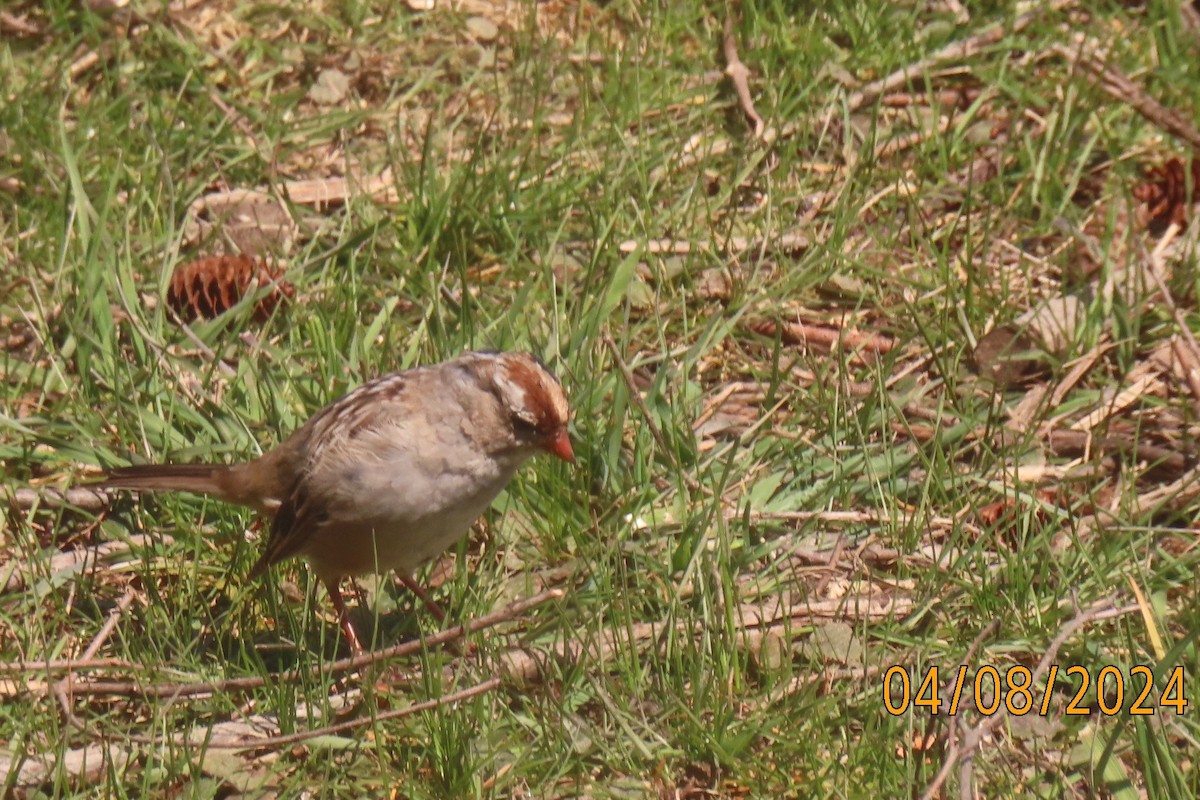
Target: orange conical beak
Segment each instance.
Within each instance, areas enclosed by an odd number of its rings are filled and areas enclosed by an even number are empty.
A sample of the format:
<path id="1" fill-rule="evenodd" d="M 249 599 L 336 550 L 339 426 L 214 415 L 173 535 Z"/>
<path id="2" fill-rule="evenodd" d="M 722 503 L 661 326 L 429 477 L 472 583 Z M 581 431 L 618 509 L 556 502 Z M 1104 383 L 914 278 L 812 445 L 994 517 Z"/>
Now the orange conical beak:
<path id="1" fill-rule="evenodd" d="M 575 458 L 571 442 L 565 426 L 554 433 L 546 437 L 541 447 L 547 452 L 556 456 L 569 463 L 575 463 Z"/>

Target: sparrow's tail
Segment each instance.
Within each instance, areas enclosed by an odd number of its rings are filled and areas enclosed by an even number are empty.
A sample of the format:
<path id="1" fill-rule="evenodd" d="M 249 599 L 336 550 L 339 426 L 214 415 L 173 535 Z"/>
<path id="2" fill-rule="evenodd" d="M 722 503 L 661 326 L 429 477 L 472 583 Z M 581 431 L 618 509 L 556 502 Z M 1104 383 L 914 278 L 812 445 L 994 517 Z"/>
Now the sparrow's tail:
<path id="1" fill-rule="evenodd" d="M 246 465 L 240 464 L 230 466 L 207 464 L 151 464 L 117 468 L 110 470 L 105 480 L 95 485 L 100 488 L 127 489 L 143 491 L 177 491 L 207 494 L 222 500 L 261 509 L 268 500 L 258 486 L 243 473 Z"/>

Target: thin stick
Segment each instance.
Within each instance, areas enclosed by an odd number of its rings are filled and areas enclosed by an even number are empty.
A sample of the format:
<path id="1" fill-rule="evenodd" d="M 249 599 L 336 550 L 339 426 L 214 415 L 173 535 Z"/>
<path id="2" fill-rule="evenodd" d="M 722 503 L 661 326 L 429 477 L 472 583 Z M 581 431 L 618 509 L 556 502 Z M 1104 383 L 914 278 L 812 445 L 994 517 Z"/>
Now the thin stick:
<path id="1" fill-rule="evenodd" d="M 24 15 L 17 16 L 8 12 L 0 11 L 0 29 L 7 33 L 30 37 L 42 35 L 43 31 L 38 27 L 30 23 L 26 20 Z"/>
<path id="2" fill-rule="evenodd" d="M 354 670 L 371 664 L 420 652 L 427 648 L 441 645 L 510 620 L 543 603 L 563 597 L 566 593 L 560 589 L 551 589 L 512 604 L 498 611 L 420 639 L 338 660 L 324 666 L 292 669 L 276 675 L 179 684 L 163 683 L 144 685 L 131 681 L 99 681 L 74 685 L 71 691 L 81 695 L 113 695 L 149 698 L 177 698 L 221 692 L 247 691 L 259 688 L 267 684 L 291 681 L 305 676 L 318 677 Z"/>
<path id="3" fill-rule="evenodd" d="M 263 149 L 255 134 L 254 130 L 244 115 L 230 106 L 215 90 L 209 87 L 205 87 L 209 99 L 246 138 L 256 153 L 262 153 Z"/>
<path id="4" fill-rule="evenodd" d="M 97 669 L 144 669 L 143 665 L 123 659 L 109 658 L 104 658 L 85 660 L 78 660 L 69 658 L 38 661 L 20 661 L 8 663 L 0 663 L 0 673 L 49 672 L 75 671 Z"/>
<path id="5" fill-rule="evenodd" d="M 275 748 L 323 736 L 336 734 L 384 721 L 406 717 L 436 708 L 458 703 L 496 689 L 503 683 L 499 677 L 493 677 L 476 685 L 433 700 L 425 701 L 401 708 L 388 710 L 369 716 L 333 724 L 312 730 L 283 735 L 271 736 L 239 743 L 225 742 L 209 742 L 203 745 L 209 749 L 241 751 Z M 174 741 L 179 746 L 187 741 L 179 738 L 161 739 L 151 737 L 129 736 L 128 741 L 145 745 L 158 746 Z"/>
<path id="6" fill-rule="evenodd" d="M 81 655 L 80 660 L 86 662 L 92 660 L 99 650 L 109 638 L 119 619 L 132 603 L 136 595 L 132 588 L 128 588 L 115 607 L 110 611 L 109 616 L 90 644 Z"/>
<path id="7" fill-rule="evenodd" d="M 758 382 L 744 382 L 736 381 L 726 385 L 723 389 L 707 401 L 704 408 L 692 424 L 693 430 L 697 430 L 707 422 L 731 396 L 739 392 L 752 394 L 756 400 L 761 400 L 765 395 L 765 391 Z"/>
<path id="8" fill-rule="evenodd" d="M 90 512 L 102 511 L 109 507 L 110 499 L 107 493 L 89 487 L 76 487 L 64 490 L 51 487 L 33 488 L 22 487 L 12 491 L 13 501 L 18 509 L 28 511 L 36 506 L 51 509 L 69 506 Z"/>
<path id="9" fill-rule="evenodd" d="M 1200 132 L 1185 115 L 1158 102 L 1121 71 L 1104 63 L 1095 53 L 1096 47 L 1084 39 L 1076 49 L 1056 44 L 1052 49 L 1069 63 L 1090 74 L 1097 82 L 1098 87 L 1116 99 L 1128 105 L 1153 124 L 1168 133 L 1186 141 L 1194 147 L 1200 147 Z"/>
<path id="10" fill-rule="evenodd" d="M 990 45 L 996 44 L 1009 34 L 1019 32 L 1048 12 L 1056 12 L 1074 4 L 1074 0 L 1055 0 L 1044 8 L 1040 7 L 1020 15 L 1009 25 L 998 23 L 990 26 L 976 34 L 960 41 L 950 43 L 931 56 L 904 67 L 877 81 L 868 84 L 849 96 L 847 104 L 850 111 L 857 111 L 870 101 L 882 94 L 898 89 L 942 62 L 959 61 L 971 57 Z"/>
<path id="11" fill-rule="evenodd" d="M 834 548 L 826 561 L 824 573 L 818 582 L 813 592 L 814 597 L 825 597 L 827 588 L 834 575 L 839 562 L 845 550 L 847 540 L 847 536 L 844 534 L 837 537 Z"/>
<path id="12" fill-rule="evenodd" d="M 779 323 L 769 320 L 747 324 L 747 327 L 763 336 L 774 337 L 778 331 L 784 344 L 794 344 L 806 347 L 817 346 L 831 351 L 838 346 L 843 346 L 852 350 L 862 350 L 875 354 L 888 353 L 898 345 L 894 339 L 880 334 L 867 334 L 845 329 L 814 325 L 801 322 L 789 322 Z"/>
<path id="13" fill-rule="evenodd" d="M 824 522 L 856 524 L 869 523 L 893 523 L 907 520 L 912 517 L 896 516 L 870 511 L 857 511 L 847 510 L 841 511 L 827 510 L 774 512 L 765 512 L 750 510 L 749 515 L 750 520 L 804 522 L 816 520 Z M 924 519 L 926 525 L 949 528 L 961 524 L 961 520 L 951 517 L 935 516 Z M 730 521 L 741 519 L 747 512 L 737 509 L 731 509 L 725 513 L 725 520 Z M 979 533 L 977 528 L 967 528 L 970 533 Z"/>
<path id="14" fill-rule="evenodd" d="M 983 627 L 972 641 L 965 652 L 960 663 L 971 663 L 974 659 L 977 652 L 984 642 L 994 636 L 1001 626 L 1000 620 L 994 620 Z M 945 695 L 952 696 L 954 680 L 950 679 L 943 690 Z M 942 713 L 948 713 L 949 707 L 949 699 L 942 711 Z"/>
<path id="15" fill-rule="evenodd" d="M 952 116 L 944 116 L 933 127 L 929 127 L 886 141 L 877 147 L 875 153 L 875 160 L 881 161 L 919 145 L 923 142 L 945 133 L 956 122 Z"/>
<path id="16" fill-rule="evenodd" d="M 1000 620 L 993 620 L 980 631 L 973 640 L 962 658 L 959 664 L 969 664 L 974 660 L 975 654 L 982 645 L 984 641 L 992 637 L 1001 626 Z M 962 716 L 956 716 L 951 720 L 947 737 L 947 752 L 956 756 L 960 749 L 959 744 L 960 736 L 965 735 L 967 726 Z M 943 691 L 946 700 L 941 707 L 940 713 L 948 714 L 952 703 L 954 679 L 950 678 Z"/>
<path id="17" fill-rule="evenodd" d="M 748 84 L 749 70 L 739 57 L 734 30 L 734 21 L 732 13 L 725 18 L 723 38 L 723 48 L 726 65 L 724 73 L 732 83 L 741 108 L 749 123 L 754 137 L 761 138 L 765 128 L 765 123 L 762 117 L 757 113 Z"/>
<path id="18" fill-rule="evenodd" d="M 753 706 L 760 709 L 768 707 L 772 703 L 778 703 L 801 691 L 807 687 L 818 682 L 822 683 L 828 694 L 834 683 L 843 680 L 860 681 L 875 677 L 883 671 L 883 667 L 876 665 L 836 669 L 827 668 L 823 671 L 810 673 L 795 677 L 779 691 L 777 696 L 753 702 Z"/>

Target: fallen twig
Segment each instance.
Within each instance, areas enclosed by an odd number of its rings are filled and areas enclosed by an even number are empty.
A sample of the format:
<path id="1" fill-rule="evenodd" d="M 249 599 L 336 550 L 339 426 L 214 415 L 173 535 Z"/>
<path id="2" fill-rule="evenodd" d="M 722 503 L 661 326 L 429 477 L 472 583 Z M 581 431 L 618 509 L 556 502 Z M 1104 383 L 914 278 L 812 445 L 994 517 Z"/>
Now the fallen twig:
<path id="1" fill-rule="evenodd" d="M 255 152 L 262 153 L 262 148 L 251 124 L 246 117 L 227 103 L 213 87 L 206 85 L 205 90 L 211 102 L 225 114 L 227 120 L 237 128 L 246 138 L 251 147 Z"/>
<path id="2" fill-rule="evenodd" d="M 735 36 L 733 15 L 729 14 L 724 21 L 723 50 L 726 63 L 725 74 L 730 80 L 738 98 L 740 107 L 750 125 L 754 138 L 761 138 L 765 129 L 765 122 L 757 112 L 748 86 L 749 70 L 740 59 Z"/>
<path id="3" fill-rule="evenodd" d="M 1192 395 L 1193 409 L 1200 416 L 1200 354 L 1197 350 L 1195 342 L 1187 328 L 1183 326 L 1182 330 L 1186 332 L 1187 339 L 1191 340 L 1186 347 L 1183 340 L 1178 336 L 1172 338 L 1171 343 L 1172 350 L 1184 373 L 1186 382 Z M 1177 308 L 1174 312 L 1179 315 Z"/>
<path id="4" fill-rule="evenodd" d="M 95 658 L 87 660 L 66 658 L 64 659 L 51 659 L 40 661 L 19 661 L 0 663 L 0 673 L 68 672 L 73 671 L 107 669 L 143 669 L 142 665 L 124 659 L 110 658 Z"/>
<path id="5" fill-rule="evenodd" d="M 12 501 L 18 509 L 27 511 L 35 507 L 54 509 L 65 507 L 71 507 L 94 513 L 108 508 L 110 500 L 106 492 L 86 487 L 76 487 L 65 490 L 50 487 L 34 488 L 22 487 L 11 491 Z"/>
<path id="6" fill-rule="evenodd" d="M 1157 385 L 1158 379 L 1156 375 L 1141 375 L 1129 385 L 1117 392 L 1106 391 L 1102 393 L 1101 401 L 1097 404 L 1097 408 L 1071 425 L 1072 429 L 1085 432 L 1093 430 L 1103 422 L 1116 415 L 1145 396 L 1148 390 Z"/>
<path id="7" fill-rule="evenodd" d="M 849 510 L 825 510 L 774 512 L 764 512 L 749 510 L 748 514 L 749 520 L 803 522 L 816 521 L 847 524 L 886 523 L 894 524 L 908 522 L 905 518 L 894 516 L 873 511 Z M 929 517 L 922 520 L 925 526 L 950 528 L 963 523 L 954 517 Z M 734 509 L 724 514 L 727 521 L 739 520 L 747 516 L 747 511 Z M 975 536 L 979 531 L 969 531 Z"/>
<path id="8" fill-rule="evenodd" d="M 795 677 L 780 689 L 771 692 L 763 699 L 750 702 L 755 709 L 766 708 L 785 700 L 814 684 L 821 683 L 823 693 L 828 695 L 835 683 L 842 681 L 860 681 L 877 676 L 883 669 L 879 664 L 859 667 L 827 668 L 817 672 L 806 673 Z"/>
<path id="9" fill-rule="evenodd" d="M 471 687 L 434 699 L 399 708 L 382 711 L 359 718 L 332 724 L 311 730 L 264 737 L 241 742 L 208 741 L 204 743 L 205 748 L 240 751 L 282 747 L 322 736 L 332 735 L 384 721 L 406 717 L 436 708 L 455 704 L 496 689 L 502 684 L 501 678 L 493 677 Z M 171 739 L 162 738 L 131 736 L 130 741 L 147 745 L 160 746 L 172 741 L 181 745 L 188 740 L 175 737 Z"/>
<path id="10" fill-rule="evenodd" d="M 59 575 L 68 572 L 81 573 L 92 568 L 99 562 L 115 556 L 130 552 L 136 548 L 153 546 L 156 542 L 169 544 L 172 540 L 167 536 L 152 537 L 144 534 L 136 534 L 123 541 L 109 541 L 92 546 L 54 554 L 47 563 L 40 560 L 34 564 L 14 560 L 0 569 L 0 592 L 11 592 L 23 590 L 29 583 L 29 576 L 35 574 Z"/>
<path id="11" fill-rule="evenodd" d="M 874 157 L 876 161 L 882 161 L 917 146 L 926 141 L 943 134 L 952 127 L 955 121 L 952 116 L 944 116 L 933 124 L 920 130 L 885 141 L 876 147 Z"/>
<path id="12" fill-rule="evenodd" d="M 328 676 L 356 669 L 386 660 L 414 654 L 426 649 L 442 645 L 510 620 L 541 604 L 561 598 L 565 593 L 560 589 L 551 589 L 511 604 L 500 610 L 428 636 L 383 649 L 338 660 L 326 665 L 294 669 L 275 675 L 189 683 L 159 683 L 145 684 L 134 681 L 98 681 L 70 684 L 70 691 L 77 695 L 113 695 L 149 698 L 176 698 L 225 692 L 247 691 L 259 688 L 269 683 L 282 683 L 304 677 Z"/>
<path id="13" fill-rule="evenodd" d="M 1181 452 L 1170 448 L 1135 441 L 1130 438 L 1118 435 L 1106 436 L 1099 436 L 1086 432 L 1070 430 L 1052 430 L 1047 435 L 1047 443 L 1054 454 L 1061 457 L 1077 457 L 1084 453 L 1098 454 L 1107 451 L 1113 451 L 1124 454 L 1133 454 L 1138 461 L 1145 462 L 1163 472 L 1176 476 L 1183 473 L 1188 468 L 1188 458 Z"/>
<path id="14" fill-rule="evenodd" d="M 340 206 L 353 196 L 368 196 L 381 202 L 394 202 L 397 198 L 396 182 L 390 170 L 386 170 L 376 176 L 314 178 L 286 181 L 275 187 L 279 196 L 296 205 L 312 206 L 322 210 L 334 206 Z M 213 192 L 199 197 L 190 204 L 187 212 L 192 215 L 217 214 L 227 208 L 234 208 L 248 204 L 278 204 L 276 197 L 267 189 L 252 189 L 238 188 Z"/>
<path id="15" fill-rule="evenodd" d="M 640 250 L 649 254 L 687 255 L 696 252 L 703 253 L 720 252 L 730 256 L 750 250 L 772 249 L 787 252 L 797 252 L 805 250 L 809 245 L 809 239 L 803 234 L 796 232 L 787 232 L 774 237 L 757 237 L 731 236 L 725 239 L 709 240 L 702 239 L 694 241 L 663 238 L 659 239 L 642 240 L 630 239 L 622 241 L 618 246 L 618 250 L 625 255 Z"/>
<path id="16" fill-rule="evenodd" d="M 976 654 L 984 642 L 996 634 L 1002 626 L 1000 620 L 996 619 L 984 626 L 974 638 L 963 655 L 957 662 L 961 664 L 969 664 L 974 662 Z M 942 714 L 948 714 L 953 703 L 955 678 L 950 678 L 943 688 L 944 700 L 939 710 Z"/>
<path id="17" fill-rule="evenodd" d="M 896 341 L 890 337 L 877 334 L 861 333 L 840 328 L 821 326 L 800 322 L 791 322 L 779 323 L 769 320 L 749 324 L 750 329 L 764 336 L 773 337 L 778 333 L 785 344 L 790 344 L 821 348 L 830 352 L 836 347 L 843 347 L 855 350 L 864 350 L 875 355 L 889 352 L 896 347 Z"/>
<path id="18" fill-rule="evenodd" d="M 543 681 L 549 665 L 558 664 L 573 667 L 587 663 L 601 665 L 610 663 L 615 656 L 631 645 L 639 650 L 655 642 L 662 649 L 671 634 L 685 637 L 704 634 L 704 623 L 660 621 L 634 624 L 628 627 L 609 630 L 592 639 L 578 636 L 549 648 L 514 648 L 499 654 L 499 670 L 506 679 L 520 683 L 534 683 Z M 790 637 L 798 630 L 816 620 L 843 619 L 860 623 L 866 620 L 897 619 L 910 612 L 914 604 L 906 597 L 877 597 L 861 594 L 826 600 L 773 596 L 764 601 L 753 600 L 738 605 L 734 610 L 746 648 L 752 650 L 763 637 L 770 635 Z"/>
<path id="19" fill-rule="evenodd" d="M 110 636 L 120 618 L 132 603 L 136 595 L 135 591 L 131 588 L 127 588 L 126 592 L 110 612 L 108 618 L 97 633 L 89 645 L 81 655 L 80 660 L 86 662 L 92 660 Z"/>
<path id="20" fill-rule="evenodd" d="M 4 11 L 0 11 L 0 30 L 7 35 L 11 35 L 33 37 L 40 36 L 44 33 L 41 28 L 28 22 L 25 15 L 17 15 Z"/>
<path id="21" fill-rule="evenodd" d="M 1146 514 L 1166 508 L 1177 510 L 1187 507 L 1200 493 L 1200 467 L 1193 467 L 1172 483 L 1160 486 L 1136 496 L 1125 512 L 1129 515 Z"/>
<path id="22" fill-rule="evenodd" d="M 987 639 L 991 638 L 1001 626 L 1000 620 L 993 620 L 980 631 L 972 641 L 958 664 L 968 664 L 973 662 L 977 651 Z M 957 752 L 959 748 L 960 729 L 963 725 L 961 715 L 951 718 L 947 740 L 947 751 Z M 949 714 L 952 707 L 955 694 L 954 689 L 956 678 L 950 678 L 943 689 L 944 700 L 937 713 Z M 937 722 L 936 718 L 931 718 L 930 723 Z M 928 725 L 925 730 L 929 730 Z"/>
<path id="23" fill-rule="evenodd" d="M 1097 47 L 1084 39 L 1074 48 L 1063 45 L 1055 45 L 1052 49 L 1069 63 L 1080 68 L 1096 79 L 1099 87 L 1116 99 L 1128 105 L 1157 127 L 1188 142 L 1194 147 L 1200 147 L 1200 132 L 1185 115 L 1158 102 L 1117 68 L 1108 65 L 1095 54 Z"/>
<path id="24" fill-rule="evenodd" d="M 1020 15 L 1009 24 L 999 23 L 989 26 L 978 33 L 960 41 L 950 43 L 932 55 L 902 68 L 881 79 L 868 84 L 850 95 L 846 104 L 850 112 L 858 110 L 880 95 L 899 89 L 941 63 L 962 60 L 977 54 L 985 48 L 1001 41 L 1004 37 L 1022 30 L 1048 12 L 1056 12 L 1073 5 L 1076 0 L 1056 0 L 1043 7 L 1039 7 Z M 832 117 L 843 112 L 840 108 L 830 113 Z"/>

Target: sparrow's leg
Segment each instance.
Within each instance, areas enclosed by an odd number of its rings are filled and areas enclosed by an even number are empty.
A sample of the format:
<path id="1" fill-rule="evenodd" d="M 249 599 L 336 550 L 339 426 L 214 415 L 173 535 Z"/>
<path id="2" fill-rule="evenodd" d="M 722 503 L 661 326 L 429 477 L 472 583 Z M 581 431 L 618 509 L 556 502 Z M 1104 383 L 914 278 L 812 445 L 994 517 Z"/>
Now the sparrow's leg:
<path id="1" fill-rule="evenodd" d="M 402 585 L 411 591 L 425 605 L 427 609 L 437 620 L 439 624 L 443 623 L 447 614 L 442 608 L 425 590 L 412 576 L 399 573 L 396 574 Z"/>
<path id="2" fill-rule="evenodd" d="M 326 589 L 338 615 L 340 626 L 347 639 L 353 654 L 358 655 L 362 654 L 364 650 L 351 620 L 349 612 L 341 593 L 338 578 L 325 581 Z"/>

